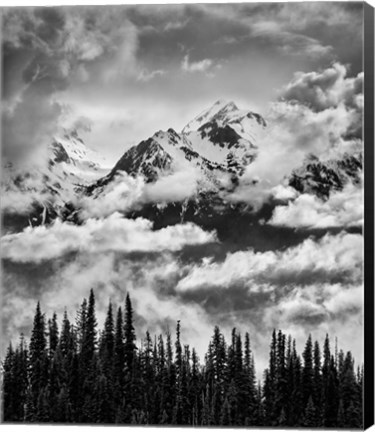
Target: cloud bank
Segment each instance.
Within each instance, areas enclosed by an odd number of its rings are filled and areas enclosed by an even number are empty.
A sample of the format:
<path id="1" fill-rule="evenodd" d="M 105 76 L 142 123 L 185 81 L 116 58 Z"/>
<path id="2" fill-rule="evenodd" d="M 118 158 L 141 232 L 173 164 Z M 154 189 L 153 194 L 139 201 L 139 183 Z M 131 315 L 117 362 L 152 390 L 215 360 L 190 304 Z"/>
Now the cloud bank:
<path id="1" fill-rule="evenodd" d="M 352 283 L 360 281 L 362 276 L 362 236 L 353 234 L 341 234 L 336 236 L 327 235 L 317 242 L 311 239 L 306 240 L 298 246 L 290 248 L 284 251 L 270 251 L 262 253 L 253 251 L 240 251 L 227 255 L 225 260 L 219 263 L 207 261 L 193 268 L 178 284 L 177 291 L 198 290 L 206 286 L 222 290 L 229 289 L 238 283 L 242 283 L 251 291 L 260 287 L 266 290 L 270 284 L 312 285 L 325 282 L 330 279 L 340 278 L 340 275 L 349 274 L 346 280 Z"/>
<path id="2" fill-rule="evenodd" d="M 250 331 L 256 356 L 258 372 L 262 371 L 269 350 L 265 341 L 274 327 L 289 331 L 296 337 L 298 343 L 303 343 L 310 332 L 316 337 L 323 338 L 326 332 L 337 335 L 344 348 L 354 350 L 360 360 L 362 353 L 361 339 L 363 298 L 362 264 L 363 260 L 363 237 L 355 234 L 327 235 L 319 240 L 309 239 L 297 246 L 282 251 L 258 253 L 251 250 L 224 254 L 223 260 L 215 260 L 203 250 L 213 240 L 211 236 L 187 227 L 161 233 L 151 233 L 145 221 L 136 221 L 131 227 L 132 234 L 125 239 L 123 226 L 111 232 L 117 237 L 107 238 L 100 229 L 92 229 L 81 244 L 85 245 L 72 256 L 68 247 L 69 235 L 64 231 L 67 242 L 62 244 L 58 259 L 54 258 L 51 246 L 52 235 L 38 238 L 45 241 L 45 245 L 32 243 L 26 234 L 21 249 L 20 239 L 16 238 L 6 246 L 6 274 L 4 298 L 4 318 L 7 323 L 7 335 L 13 335 L 20 330 L 27 330 L 33 312 L 29 306 L 38 297 L 46 313 L 55 310 L 61 314 L 66 306 L 72 313 L 92 287 L 97 295 L 98 319 L 103 322 L 109 298 L 116 303 L 123 302 L 126 292 L 131 293 L 136 313 L 136 325 L 139 337 L 148 329 L 152 331 L 166 331 L 167 327 L 173 330 L 178 319 L 182 321 L 184 341 L 198 347 L 199 355 L 203 356 L 214 325 L 219 324 L 228 338 L 233 325 L 240 331 Z M 183 246 L 202 250 L 203 258 L 189 254 L 188 260 L 180 254 Z M 43 262 L 43 270 L 36 263 L 41 256 L 39 250 L 49 251 L 49 259 Z M 348 324 L 354 339 L 347 339 Z M 55 240 L 62 241 L 54 229 Z M 19 267 L 12 267 L 16 258 Z M 226 245 L 217 245 L 224 250 Z M 17 310 L 26 311 L 17 315 Z M 163 246 L 159 245 L 163 235 Z"/>
<path id="3" fill-rule="evenodd" d="M 84 196 L 77 201 L 77 205 L 80 209 L 80 214 L 83 219 L 87 219 L 91 217 L 106 217 L 116 211 L 126 213 L 130 211 L 139 209 L 145 204 L 152 203 L 161 206 L 171 202 L 179 202 L 192 197 L 197 193 L 199 183 L 202 179 L 202 173 L 197 169 L 181 167 L 171 172 L 159 176 L 156 182 L 147 184 L 142 176 L 133 177 L 124 172 L 118 172 L 111 182 L 93 196 Z"/>
<path id="4" fill-rule="evenodd" d="M 363 186 L 354 185 L 350 183 L 346 185 L 342 191 L 332 193 L 328 199 L 324 201 L 311 194 L 301 194 L 295 199 L 289 201 L 287 205 L 278 206 L 274 209 L 272 217 L 267 223 L 277 226 L 283 226 L 312 229 L 321 229 L 337 227 L 342 227 L 346 228 L 363 226 L 364 208 Z"/>
<path id="5" fill-rule="evenodd" d="M 123 218 L 119 213 L 114 213 L 106 219 L 89 219 L 82 225 L 76 225 L 56 220 L 50 227 L 40 226 L 34 228 L 28 227 L 21 233 L 7 235 L 2 237 L 2 258 L 20 262 L 39 262 L 60 257 L 65 254 L 73 252 L 104 253 L 114 251 L 127 253 L 134 252 L 159 252 L 165 250 L 177 251 L 188 245 L 196 245 L 215 241 L 215 234 L 207 233 L 197 226 L 191 223 L 171 226 L 155 231 L 152 230 L 152 224 L 149 220 L 140 218 L 134 220 Z"/>

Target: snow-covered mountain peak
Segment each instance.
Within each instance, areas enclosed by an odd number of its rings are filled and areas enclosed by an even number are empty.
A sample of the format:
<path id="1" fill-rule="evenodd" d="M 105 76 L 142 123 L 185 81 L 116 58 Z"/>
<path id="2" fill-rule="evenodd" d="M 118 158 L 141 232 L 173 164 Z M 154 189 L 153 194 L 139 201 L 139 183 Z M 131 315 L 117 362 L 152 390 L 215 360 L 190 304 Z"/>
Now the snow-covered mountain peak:
<path id="1" fill-rule="evenodd" d="M 75 131 L 65 131 L 64 135 L 55 136 L 50 146 L 50 164 L 58 163 L 63 171 L 73 179 L 74 178 L 75 183 L 86 184 L 102 176 L 110 170 L 110 164 L 102 154 L 88 147 Z"/>
<path id="2" fill-rule="evenodd" d="M 267 125 L 265 120 L 260 114 L 247 110 L 240 110 L 234 102 L 222 100 L 218 100 L 215 104 L 201 113 L 185 126 L 181 133 L 190 138 L 198 132 L 203 138 L 206 134 L 211 132 L 217 135 L 230 137 L 230 141 L 243 139 L 249 142 L 251 147 L 256 147 L 256 143 L 264 131 Z"/>
<path id="3" fill-rule="evenodd" d="M 223 100 L 219 100 L 210 107 L 203 111 L 183 128 L 182 133 L 186 134 L 197 130 L 206 123 L 212 122 L 214 120 L 223 121 L 229 115 L 239 111 L 238 108 L 234 102 Z"/>
<path id="4" fill-rule="evenodd" d="M 254 160 L 258 152 L 257 141 L 259 130 L 265 129 L 265 122 L 260 115 L 252 112 L 240 110 L 234 102 L 220 100 L 204 111 L 185 127 L 181 133 L 177 133 L 174 129 L 170 128 L 166 131 L 160 130 L 156 132 L 149 138 L 127 150 L 109 174 L 98 182 L 98 185 L 103 185 L 109 182 L 120 171 L 124 171 L 131 175 L 143 175 L 149 183 L 155 181 L 161 176 L 177 170 L 197 170 L 202 172 L 202 176 L 214 185 L 218 184 L 217 179 L 226 173 L 232 176 L 241 176 L 246 166 Z"/>
<path id="5" fill-rule="evenodd" d="M 55 136 L 42 156 L 33 163 L 21 166 L 10 164 L 6 165 L 2 174 L 1 188 L 5 198 L 5 208 L 3 212 L 8 230 L 21 229 L 28 225 L 37 225 L 47 223 L 53 220 L 57 217 L 64 218 L 67 211 L 70 215 L 70 210 L 82 191 L 93 182 L 104 176 L 109 170 L 105 158 L 93 150 L 87 147 L 76 132 L 66 132 L 61 136 Z"/>
<path id="6" fill-rule="evenodd" d="M 96 151 L 88 147 L 79 136 L 76 131 L 70 133 L 66 133 L 62 136 L 54 136 L 54 142 L 59 144 L 63 146 L 70 159 L 73 164 L 81 164 L 90 166 L 92 168 L 102 168 L 109 165 L 107 161 L 106 161 L 105 157 L 100 154 Z"/>

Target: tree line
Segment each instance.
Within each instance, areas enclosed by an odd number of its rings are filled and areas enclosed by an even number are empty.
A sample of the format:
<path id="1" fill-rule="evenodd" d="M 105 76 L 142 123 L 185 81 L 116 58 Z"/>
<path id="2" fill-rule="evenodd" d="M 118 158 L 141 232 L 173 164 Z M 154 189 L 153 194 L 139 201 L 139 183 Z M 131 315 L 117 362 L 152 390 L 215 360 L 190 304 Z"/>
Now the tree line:
<path id="1" fill-rule="evenodd" d="M 59 330 L 56 313 L 48 321 L 37 303 L 29 345 L 22 335 L 16 349 L 10 343 L 2 365 L 3 382 L 2 386 L 3 422 L 51 422 L 189 425 L 314 427 L 362 428 L 362 402 L 363 368 L 355 368 L 351 352 L 331 350 L 329 336 L 325 338 L 322 353 L 319 343 L 308 336 L 302 355 L 297 354 L 295 340 L 280 331 L 272 331 L 268 368 L 264 371 L 263 380 L 257 382 L 254 359 L 248 332 L 243 337 L 233 328 L 230 342 L 226 341 L 218 326 L 215 327 L 203 363 L 199 359 L 195 349 L 181 342 L 181 326 L 178 320 L 173 343 L 170 333 L 152 337 L 148 331 L 140 344 L 136 344 L 136 335 L 133 323 L 133 309 L 129 295 L 126 296 L 124 312 L 120 306 L 115 313 L 110 302 L 103 329 L 98 332 L 95 311 L 95 297 L 92 289 L 88 299 L 84 299 L 72 324 L 65 311 Z"/>

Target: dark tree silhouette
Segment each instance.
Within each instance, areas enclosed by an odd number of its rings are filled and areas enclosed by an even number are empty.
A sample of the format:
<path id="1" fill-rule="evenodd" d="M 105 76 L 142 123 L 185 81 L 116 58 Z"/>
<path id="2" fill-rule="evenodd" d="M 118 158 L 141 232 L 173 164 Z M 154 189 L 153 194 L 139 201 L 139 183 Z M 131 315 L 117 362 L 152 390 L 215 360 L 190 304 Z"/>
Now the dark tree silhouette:
<path id="1" fill-rule="evenodd" d="M 109 304 L 103 329 L 98 333 L 95 309 L 95 296 L 91 289 L 88 301 L 83 301 L 76 315 L 75 325 L 71 325 L 65 310 L 59 332 L 56 313 L 46 322 L 38 302 L 36 309 L 28 348 L 22 335 L 16 349 L 10 344 L 2 363 L 3 375 L 2 391 L 4 422 L 53 422 L 66 423 L 171 424 L 201 426 L 254 426 L 362 428 L 362 403 L 363 369 L 355 367 L 351 352 L 335 351 L 335 356 L 331 354 L 329 336 L 325 337 L 322 359 L 319 343 L 308 337 L 301 357 L 297 352 L 295 341 L 280 330 L 272 332 L 268 367 L 264 372 L 263 382 L 256 383 L 254 356 L 251 349 L 250 336 L 247 332 L 243 340 L 236 328 L 232 331 L 231 340 L 228 345 L 219 327 L 215 327 L 202 365 L 194 348 L 182 343 L 181 322 L 177 322 L 174 344 L 168 330 L 165 341 L 162 335 L 152 337 L 148 330 L 137 348 L 130 295 L 126 295 L 125 316 L 119 307 L 114 319 L 112 303 Z"/>

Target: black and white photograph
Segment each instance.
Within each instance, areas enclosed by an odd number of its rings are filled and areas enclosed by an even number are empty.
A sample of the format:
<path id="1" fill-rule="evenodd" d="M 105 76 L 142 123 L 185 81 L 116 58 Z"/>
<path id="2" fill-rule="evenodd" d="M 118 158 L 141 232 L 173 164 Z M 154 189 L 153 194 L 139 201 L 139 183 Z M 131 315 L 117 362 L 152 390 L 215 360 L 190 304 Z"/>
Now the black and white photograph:
<path id="1" fill-rule="evenodd" d="M 1 183 L 1 419 L 2 423 L 140 425 L 205 427 L 363 429 L 364 348 L 364 2 L 306 2 L 291 3 L 141 4 L 2 8 Z"/>

